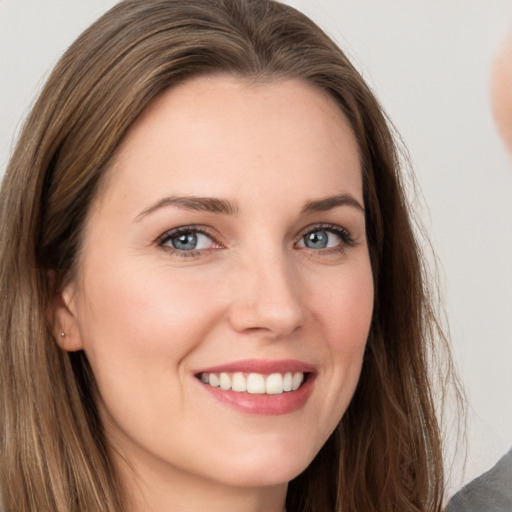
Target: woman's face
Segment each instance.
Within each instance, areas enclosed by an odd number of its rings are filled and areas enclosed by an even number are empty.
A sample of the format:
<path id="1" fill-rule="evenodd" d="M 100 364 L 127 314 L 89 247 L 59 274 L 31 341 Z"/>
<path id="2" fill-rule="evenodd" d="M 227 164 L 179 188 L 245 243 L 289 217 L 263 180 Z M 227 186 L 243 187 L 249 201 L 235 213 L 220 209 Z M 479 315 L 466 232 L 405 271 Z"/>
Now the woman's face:
<path id="1" fill-rule="evenodd" d="M 253 487 L 283 484 L 304 470 L 338 424 L 351 399 L 359 377 L 372 314 L 373 284 L 366 237 L 361 171 L 357 143 L 346 119 L 331 99 L 302 82 L 292 80 L 255 84 L 229 77 L 196 78 L 165 93 L 152 104 L 130 130 L 88 215 L 76 278 L 63 289 L 57 327 L 67 334 L 59 343 L 68 350 L 84 349 L 97 382 L 99 412 L 117 456 L 130 464 L 142 479 L 165 477 L 167 481 L 212 481 L 232 486 Z"/>

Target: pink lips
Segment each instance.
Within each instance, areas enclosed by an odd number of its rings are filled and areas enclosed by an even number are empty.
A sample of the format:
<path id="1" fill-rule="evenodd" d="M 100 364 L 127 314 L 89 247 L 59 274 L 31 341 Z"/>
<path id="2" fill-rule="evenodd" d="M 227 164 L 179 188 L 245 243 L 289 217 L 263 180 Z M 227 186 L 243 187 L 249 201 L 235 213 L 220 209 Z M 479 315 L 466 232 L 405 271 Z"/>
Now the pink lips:
<path id="1" fill-rule="evenodd" d="M 267 375 L 276 372 L 296 372 L 311 373 L 315 372 L 315 368 L 311 365 L 295 360 L 270 360 L 250 359 L 201 369 L 197 372 L 198 374 L 205 373 L 236 372 L 255 373 L 259 373 Z"/>
<path id="2" fill-rule="evenodd" d="M 230 373 L 240 372 L 247 373 L 256 373 L 267 375 L 274 373 L 301 372 L 305 374 L 304 383 L 296 390 L 274 395 L 264 394 L 251 394 L 247 392 L 238 392 L 230 390 L 225 390 L 203 383 L 198 379 L 198 383 L 215 399 L 242 412 L 263 415 L 280 415 L 294 412 L 304 406 L 312 392 L 316 375 L 316 371 L 313 366 L 296 360 L 282 360 L 276 361 L 251 359 L 205 368 L 196 373 L 196 377 L 200 377 L 204 373 L 208 374 L 225 372 Z"/>

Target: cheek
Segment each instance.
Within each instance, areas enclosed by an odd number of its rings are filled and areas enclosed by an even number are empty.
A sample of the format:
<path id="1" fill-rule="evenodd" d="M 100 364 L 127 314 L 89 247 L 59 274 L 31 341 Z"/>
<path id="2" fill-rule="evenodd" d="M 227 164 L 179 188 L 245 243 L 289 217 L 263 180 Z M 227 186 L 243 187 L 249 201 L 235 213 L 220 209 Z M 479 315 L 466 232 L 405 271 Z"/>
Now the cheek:
<path id="1" fill-rule="evenodd" d="M 208 336 L 218 315 L 219 307 L 211 298 L 204 282 L 190 277 L 182 278 L 157 266 L 143 272 L 132 264 L 124 266 L 121 261 L 113 270 L 93 274 L 107 277 L 98 280 L 89 276 L 80 307 L 81 326 L 84 349 L 89 361 L 99 390 L 98 405 L 107 428 L 113 428 L 112 432 L 159 432 L 162 424 L 170 424 L 177 411 L 186 410 L 188 357 Z"/>
<path id="2" fill-rule="evenodd" d="M 142 271 L 135 265 L 125 265 L 117 263 L 115 270 L 95 271 L 96 276 L 107 276 L 100 279 L 89 274 L 79 310 L 79 315 L 84 348 L 99 384 L 104 380 L 111 382 L 139 381 L 156 378 L 158 368 L 176 369 L 187 355 L 206 336 L 218 315 L 218 307 L 212 299 L 204 281 L 186 276 L 181 278 L 174 273 L 165 272 L 158 266 Z"/>
<path id="3" fill-rule="evenodd" d="M 323 329 L 322 344 L 318 346 L 318 350 L 323 350 L 324 359 L 330 361 L 327 372 L 325 402 L 332 405 L 325 410 L 329 415 L 325 422 L 330 428 L 334 428 L 346 410 L 358 383 L 373 313 L 374 291 L 371 268 L 369 260 L 360 265 L 340 269 L 339 273 L 330 278 L 323 287 L 315 287 L 316 292 L 311 304 L 315 304 L 316 325 Z"/>
<path id="4" fill-rule="evenodd" d="M 369 260 L 360 265 L 354 267 L 330 280 L 325 286 L 326 292 L 315 301 L 321 306 L 320 313 L 324 319 L 323 323 L 328 330 L 328 340 L 334 355 L 338 353 L 346 357 L 352 353 L 359 354 L 364 348 L 372 319 L 374 296 L 373 280 Z"/>

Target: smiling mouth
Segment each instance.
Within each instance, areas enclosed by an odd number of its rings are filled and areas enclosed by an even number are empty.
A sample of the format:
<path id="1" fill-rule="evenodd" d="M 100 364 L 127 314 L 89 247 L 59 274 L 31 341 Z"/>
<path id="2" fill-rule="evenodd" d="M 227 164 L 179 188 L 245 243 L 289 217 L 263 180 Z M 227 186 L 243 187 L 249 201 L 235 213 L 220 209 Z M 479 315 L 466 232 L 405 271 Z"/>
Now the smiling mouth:
<path id="1" fill-rule="evenodd" d="M 264 374 L 259 373 L 231 372 L 208 373 L 203 372 L 195 376 L 205 384 L 226 391 L 230 390 L 234 392 L 254 394 L 278 395 L 298 390 L 308 379 L 309 373 L 301 372 L 291 372 Z"/>

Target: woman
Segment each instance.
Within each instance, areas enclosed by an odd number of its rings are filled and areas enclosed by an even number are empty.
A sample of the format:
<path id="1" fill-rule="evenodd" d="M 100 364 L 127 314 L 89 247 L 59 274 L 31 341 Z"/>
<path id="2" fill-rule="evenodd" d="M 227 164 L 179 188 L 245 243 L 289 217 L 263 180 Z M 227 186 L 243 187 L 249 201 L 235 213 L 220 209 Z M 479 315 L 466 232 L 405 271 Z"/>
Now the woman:
<path id="1" fill-rule="evenodd" d="M 441 446 L 429 375 L 429 361 L 445 343 L 431 306 L 399 174 L 399 160 L 387 122 L 377 101 L 342 52 L 309 20 L 290 7 L 264 0 L 127 0 L 114 8 L 79 37 L 58 63 L 26 123 L 5 176 L 1 194 L 2 243 L 1 295 L 8 298 L 1 311 L 2 491 L 6 510 L 111 511 L 167 510 L 332 511 L 440 510 L 443 491 Z"/>

